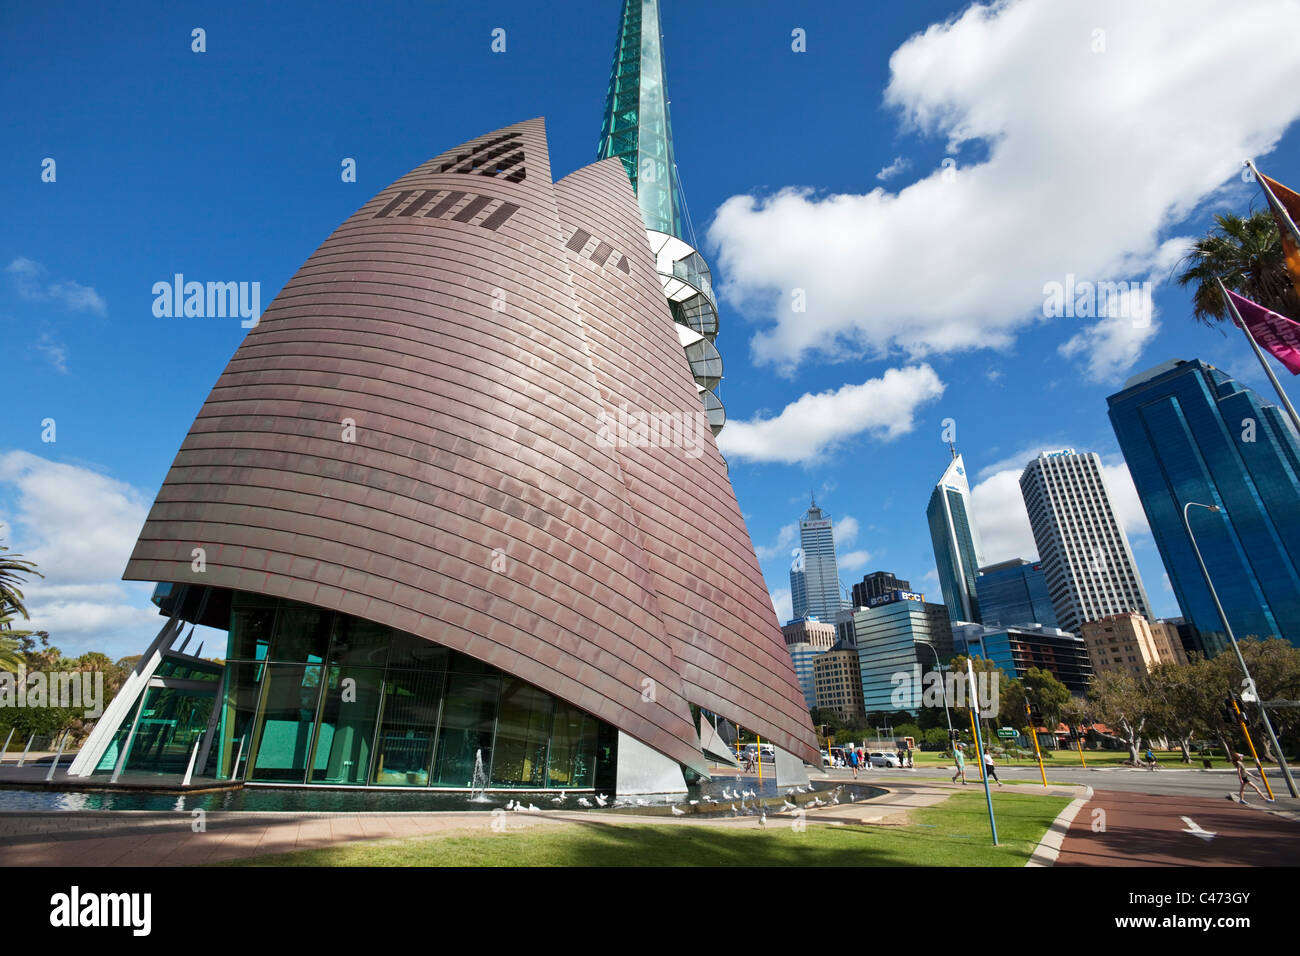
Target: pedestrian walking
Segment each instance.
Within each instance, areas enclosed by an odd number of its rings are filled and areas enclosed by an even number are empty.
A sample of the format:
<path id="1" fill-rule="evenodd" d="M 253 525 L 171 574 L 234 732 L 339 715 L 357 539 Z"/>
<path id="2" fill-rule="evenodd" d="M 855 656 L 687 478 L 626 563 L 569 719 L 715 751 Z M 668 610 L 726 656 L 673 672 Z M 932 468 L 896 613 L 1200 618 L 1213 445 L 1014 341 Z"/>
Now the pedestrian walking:
<path id="1" fill-rule="evenodd" d="M 854 750 L 850 750 L 849 757 L 853 776 L 856 780 L 858 776 L 859 761 L 858 758 L 858 751 Z"/>
<path id="2" fill-rule="evenodd" d="M 909 746 L 906 750 L 907 766 L 910 768 L 914 768 L 913 757 L 913 751 Z"/>
<path id="3" fill-rule="evenodd" d="M 1238 797 L 1239 804 L 1247 805 L 1244 795 L 1246 787 L 1250 786 L 1261 798 L 1268 802 L 1274 802 L 1273 798 L 1269 797 L 1250 779 L 1248 771 L 1244 763 L 1244 755 L 1240 753 L 1234 753 L 1234 766 L 1238 774 L 1240 785 Z"/>
<path id="4" fill-rule="evenodd" d="M 990 751 L 985 751 L 984 756 L 984 762 L 986 773 L 989 779 L 996 781 L 1000 787 L 1003 784 L 997 776 L 993 757 Z"/>
<path id="5" fill-rule="evenodd" d="M 966 777 L 965 757 L 963 750 L 963 745 L 959 743 L 955 747 L 953 753 L 956 766 L 956 772 L 952 778 L 952 782 L 956 782 L 959 776 L 964 786 L 967 782 Z"/>

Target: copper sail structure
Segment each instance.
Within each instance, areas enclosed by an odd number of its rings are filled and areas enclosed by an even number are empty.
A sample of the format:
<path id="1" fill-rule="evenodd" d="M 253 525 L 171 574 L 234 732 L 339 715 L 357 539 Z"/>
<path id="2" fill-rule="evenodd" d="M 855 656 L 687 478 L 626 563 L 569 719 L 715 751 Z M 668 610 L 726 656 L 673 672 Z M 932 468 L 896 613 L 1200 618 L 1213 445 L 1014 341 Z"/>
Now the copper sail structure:
<path id="1" fill-rule="evenodd" d="M 618 161 L 599 162 L 553 184 L 541 118 L 482 136 L 420 165 L 366 203 L 309 256 L 240 345 L 199 412 L 156 498 L 124 576 L 165 583 L 159 605 L 176 617 L 230 628 L 226 672 L 213 710 L 210 772 L 227 779 L 467 787 L 475 761 L 501 786 L 597 786 L 616 731 L 619 762 L 638 747 L 677 768 L 708 775 L 692 704 L 725 715 L 803 760 L 820 762 L 807 711 L 721 456 L 707 425 L 631 188 Z M 90 746 L 75 771 L 110 768 L 116 748 L 132 749 L 129 715 Z M 349 712 L 333 695 L 349 679 L 370 708 Z"/>
<path id="2" fill-rule="evenodd" d="M 619 159 L 636 194 L 659 277 L 695 378 L 698 393 L 716 436 L 725 424 L 725 411 L 715 391 L 722 378 L 722 359 L 714 343 L 718 330 L 717 302 L 708 265 L 696 249 L 674 154 L 658 0 L 624 0 L 597 157 Z"/>

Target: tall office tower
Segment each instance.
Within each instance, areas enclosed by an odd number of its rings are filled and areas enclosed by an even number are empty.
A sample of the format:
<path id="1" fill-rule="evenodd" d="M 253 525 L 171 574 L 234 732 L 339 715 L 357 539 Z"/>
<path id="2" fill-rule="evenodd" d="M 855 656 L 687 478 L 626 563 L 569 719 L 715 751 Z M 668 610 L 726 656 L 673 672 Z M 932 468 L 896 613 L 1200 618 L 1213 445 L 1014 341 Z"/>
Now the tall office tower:
<path id="1" fill-rule="evenodd" d="M 1073 448 L 1042 453 L 1027 465 L 1019 480 L 1059 628 L 1076 633 L 1083 622 L 1132 610 L 1152 620 L 1151 610 L 1126 535 L 1115 516 L 1099 459 L 1096 453 L 1076 453 Z"/>
<path id="2" fill-rule="evenodd" d="M 782 633 L 809 710 L 816 706 L 814 671 L 814 662 L 817 656 L 830 650 L 835 643 L 836 629 L 832 624 L 805 619 L 792 621 L 782 627 Z"/>
<path id="3" fill-rule="evenodd" d="M 841 595 L 833 533 L 832 521 L 828 514 L 816 506 L 815 498 L 800 522 L 800 530 L 805 596 L 804 614 L 800 614 L 796 608 L 795 617 L 813 615 L 823 622 L 835 622 L 837 612 L 846 605 Z M 795 583 L 792 573 L 792 591 Z"/>
<path id="4" fill-rule="evenodd" d="M 977 584 L 982 623 L 993 626 L 1037 623 L 1049 627 L 1057 627 L 1057 619 L 1041 564 L 1018 558 L 981 568 Z"/>
<path id="5" fill-rule="evenodd" d="M 1283 411 L 1212 366 L 1198 360 L 1173 360 L 1135 376 L 1108 400 L 1111 420 L 1183 615 L 1199 632 L 1198 649 L 1212 656 L 1227 647 L 1226 635 L 1184 523 L 1184 507 L 1190 502 L 1219 507 L 1218 514 L 1199 507 L 1188 508 L 1186 517 L 1235 637 L 1281 637 L 1300 647 L 1300 444 Z"/>
<path id="6" fill-rule="evenodd" d="M 790 573 L 790 580 L 793 620 L 802 619 L 808 615 L 807 579 L 804 557 L 802 549 L 796 549 L 792 558 Z"/>
<path id="7" fill-rule="evenodd" d="M 622 165 L 603 160 L 554 182 L 542 118 L 487 133 L 426 161 L 370 198 L 312 253 L 240 343 L 183 441 L 140 534 L 124 578 L 160 582 L 156 603 L 169 618 L 70 766 L 75 776 L 126 769 L 176 773 L 202 738 L 195 771 L 222 779 L 297 785 L 541 789 L 685 792 L 688 777 L 708 777 L 710 741 L 694 710 L 718 715 L 773 742 L 792 780 L 821 758 L 807 708 L 721 455 L 707 426 Z M 628 406 L 671 419 L 692 439 L 649 446 L 609 427 Z M 229 629 L 223 663 L 203 662 L 170 647 L 187 622 Z M 140 713 L 152 714 L 149 734 L 130 734 Z M 182 672 L 209 679 L 168 682 Z"/>
<path id="8" fill-rule="evenodd" d="M 981 620 L 977 591 L 977 575 L 981 559 L 977 533 L 972 516 L 969 486 L 962 457 L 953 449 L 952 459 L 932 494 L 926 510 L 940 584 L 951 622 L 977 622 Z"/>
<path id="9" fill-rule="evenodd" d="M 658 275 L 708 419 L 715 436 L 725 424 L 725 411 L 715 391 L 722 378 L 722 359 L 714 344 L 718 329 L 718 310 L 709 267 L 697 249 L 675 162 L 658 0 L 624 0 L 598 150 L 598 159 L 617 158 L 623 165 L 637 198 Z M 601 262 L 611 251 L 603 241 L 591 255 Z"/>
<path id="10" fill-rule="evenodd" d="M 863 581 L 852 585 L 852 607 L 863 607 L 868 605 L 871 598 L 881 597 L 897 590 L 907 591 L 911 590 L 910 582 L 898 578 L 890 572 L 877 571 L 864 576 Z"/>

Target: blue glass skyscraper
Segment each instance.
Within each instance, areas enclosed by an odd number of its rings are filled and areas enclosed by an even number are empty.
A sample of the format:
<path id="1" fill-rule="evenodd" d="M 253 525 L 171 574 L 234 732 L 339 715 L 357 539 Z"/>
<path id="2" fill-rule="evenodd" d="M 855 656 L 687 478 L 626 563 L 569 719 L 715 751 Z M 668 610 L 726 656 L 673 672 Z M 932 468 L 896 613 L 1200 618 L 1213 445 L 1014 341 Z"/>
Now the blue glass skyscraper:
<path id="1" fill-rule="evenodd" d="M 1036 623 L 1049 627 L 1057 627 L 1057 619 L 1042 565 L 1017 558 L 982 568 L 977 584 L 981 622 L 987 625 L 1020 625 Z"/>
<path id="2" fill-rule="evenodd" d="M 1281 411 L 1207 362 L 1174 360 L 1131 378 L 1120 392 L 1109 397 L 1110 417 L 1182 612 L 1199 629 L 1201 650 L 1214 655 L 1225 648 L 1227 639 L 1183 523 L 1183 508 L 1189 500 L 1222 508 L 1218 514 L 1194 507 L 1189 511 L 1194 535 L 1235 636 L 1281 637 L 1300 647 L 1300 442 Z"/>
<path id="3" fill-rule="evenodd" d="M 977 577 L 980 560 L 978 537 L 971 514 L 969 486 L 962 457 L 954 451 L 952 459 L 932 494 L 927 507 L 927 515 L 939 579 L 951 622 L 981 622 L 977 592 Z"/>

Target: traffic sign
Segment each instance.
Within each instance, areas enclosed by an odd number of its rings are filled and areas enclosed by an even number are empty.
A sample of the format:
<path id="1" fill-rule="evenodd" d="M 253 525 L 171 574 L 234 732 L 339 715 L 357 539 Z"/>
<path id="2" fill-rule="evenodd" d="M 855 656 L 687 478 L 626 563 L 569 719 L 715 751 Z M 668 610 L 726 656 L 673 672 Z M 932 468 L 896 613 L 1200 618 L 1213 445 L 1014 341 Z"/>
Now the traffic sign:
<path id="1" fill-rule="evenodd" d="M 1018 736 L 1018 732 L 1013 728 L 1006 727 L 997 729 L 996 734 L 999 738 L 1006 739 L 1012 739 Z"/>

